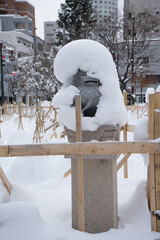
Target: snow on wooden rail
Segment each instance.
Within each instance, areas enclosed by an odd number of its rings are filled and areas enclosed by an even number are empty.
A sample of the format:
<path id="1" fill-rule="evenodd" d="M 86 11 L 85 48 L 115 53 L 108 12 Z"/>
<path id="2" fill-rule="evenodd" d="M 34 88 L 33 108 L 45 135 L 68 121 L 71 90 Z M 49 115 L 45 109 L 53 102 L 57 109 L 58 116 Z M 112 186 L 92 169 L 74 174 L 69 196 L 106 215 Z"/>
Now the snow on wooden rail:
<path id="1" fill-rule="evenodd" d="M 21 145 L 6 145 L 0 146 L 0 157 L 5 157 L 26 156 L 35 156 L 56 155 L 75 155 L 79 154 L 83 155 L 98 154 L 119 154 L 124 153 L 122 154 L 139 153 L 151 153 L 153 154 L 160 153 L 160 142 L 152 142 L 148 141 L 144 142 L 120 142 L 112 141 L 110 142 L 97 142 L 93 143 L 87 142 L 83 143 L 81 142 L 77 143 L 57 144 L 39 144 L 33 145 L 35 144 Z"/>

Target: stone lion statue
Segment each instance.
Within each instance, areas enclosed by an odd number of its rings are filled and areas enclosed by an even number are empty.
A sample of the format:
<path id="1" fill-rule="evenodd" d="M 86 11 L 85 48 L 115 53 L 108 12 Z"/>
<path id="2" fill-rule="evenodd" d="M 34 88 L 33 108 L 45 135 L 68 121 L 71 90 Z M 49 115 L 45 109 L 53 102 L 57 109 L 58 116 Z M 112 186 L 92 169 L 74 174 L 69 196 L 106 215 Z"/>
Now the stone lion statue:
<path id="1" fill-rule="evenodd" d="M 79 89 L 80 91 L 82 108 L 82 112 L 84 116 L 92 117 L 95 116 L 97 109 L 97 105 L 99 101 L 101 94 L 99 90 L 99 88 L 101 85 L 100 81 L 96 78 L 88 76 L 87 77 L 87 72 L 83 71 L 79 69 L 77 73 L 77 74 L 74 75 L 73 81 L 73 85 Z M 74 106 L 75 104 L 75 100 L 73 104 Z"/>

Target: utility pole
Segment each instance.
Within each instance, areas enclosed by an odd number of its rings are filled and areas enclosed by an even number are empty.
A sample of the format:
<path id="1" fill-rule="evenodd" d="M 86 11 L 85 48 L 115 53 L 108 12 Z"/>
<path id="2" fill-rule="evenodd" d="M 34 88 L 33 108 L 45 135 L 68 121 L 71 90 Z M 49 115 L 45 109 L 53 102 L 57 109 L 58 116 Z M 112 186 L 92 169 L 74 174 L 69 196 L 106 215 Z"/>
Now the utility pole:
<path id="1" fill-rule="evenodd" d="M 1 107 L 3 105 L 4 101 L 4 86 L 3 71 L 3 67 L 2 52 L 2 42 L 0 42 L 0 63 L 1 77 Z"/>

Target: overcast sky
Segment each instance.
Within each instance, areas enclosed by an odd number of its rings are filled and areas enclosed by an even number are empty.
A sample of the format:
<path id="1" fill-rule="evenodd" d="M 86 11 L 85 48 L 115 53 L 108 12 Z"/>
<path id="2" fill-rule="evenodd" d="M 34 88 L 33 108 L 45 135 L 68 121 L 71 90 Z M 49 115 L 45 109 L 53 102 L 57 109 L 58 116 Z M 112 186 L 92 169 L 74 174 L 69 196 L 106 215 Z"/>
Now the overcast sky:
<path id="1" fill-rule="evenodd" d="M 58 16 L 58 9 L 60 8 L 60 4 L 65 2 L 65 0 L 26 0 L 29 2 L 35 7 L 36 26 L 37 29 L 36 34 L 43 39 L 44 39 L 44 22 L 47 21 L 56 21 Z M 123 7 L 123 1 L 125 0 L 118 0 L 119 8 L 122 9 Z"/>

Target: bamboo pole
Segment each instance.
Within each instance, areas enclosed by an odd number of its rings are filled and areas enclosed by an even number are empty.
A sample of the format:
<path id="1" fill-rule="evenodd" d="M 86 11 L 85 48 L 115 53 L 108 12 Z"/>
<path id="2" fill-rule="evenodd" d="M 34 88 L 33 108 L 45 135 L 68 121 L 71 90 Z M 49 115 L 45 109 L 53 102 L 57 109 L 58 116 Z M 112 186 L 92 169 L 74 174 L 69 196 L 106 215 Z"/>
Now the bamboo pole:
<path id="1" fill-rule="evenodd" d="M 124 163 L 124 178 L 128 178 L 128 164 L 127 159 Z M 127 123 L 123 128 L 123 141 L 127 141 Z M 127 108 L 127 93 L 125 90 L 123 94 L 124 98 L 124 103 Z"/>
<path id="2" fill-rule="evenodd" d="M 77 155 L 77 182 L 78 200 L 78 227 L 79 231 L 85 231 L 85 227 L 84 210 L 84 198 L 83 181 L 83 158 L 81 154 Z M 78 95 L 75 97 L 76 115 L 76 142 L 82 142 L 82 134 L 81 117 L 81 99 L 80 95 Z"/>
<path id="3" fill-rule="evenodd" d="M 155 161 L 154 154 L 150 154 L 149 157 L 149 186 L 150 196 L 149 200 L 150 204 L 150 209 L 151 213 L 155 211 L 156 210 L 155 199 L 155 171 L 154 167 L 155 165 Z M 155 100 L 155 95 L 151 94 L 149 96 L 149 130 L 148 128 L 149 135 L 149 139 L 154 139 L 155 128 L 154 118 Z M 156 215 L 155 217 L 152 213 L 151 216 L 151 227 L 152 231 L 156 231 Z"/>

